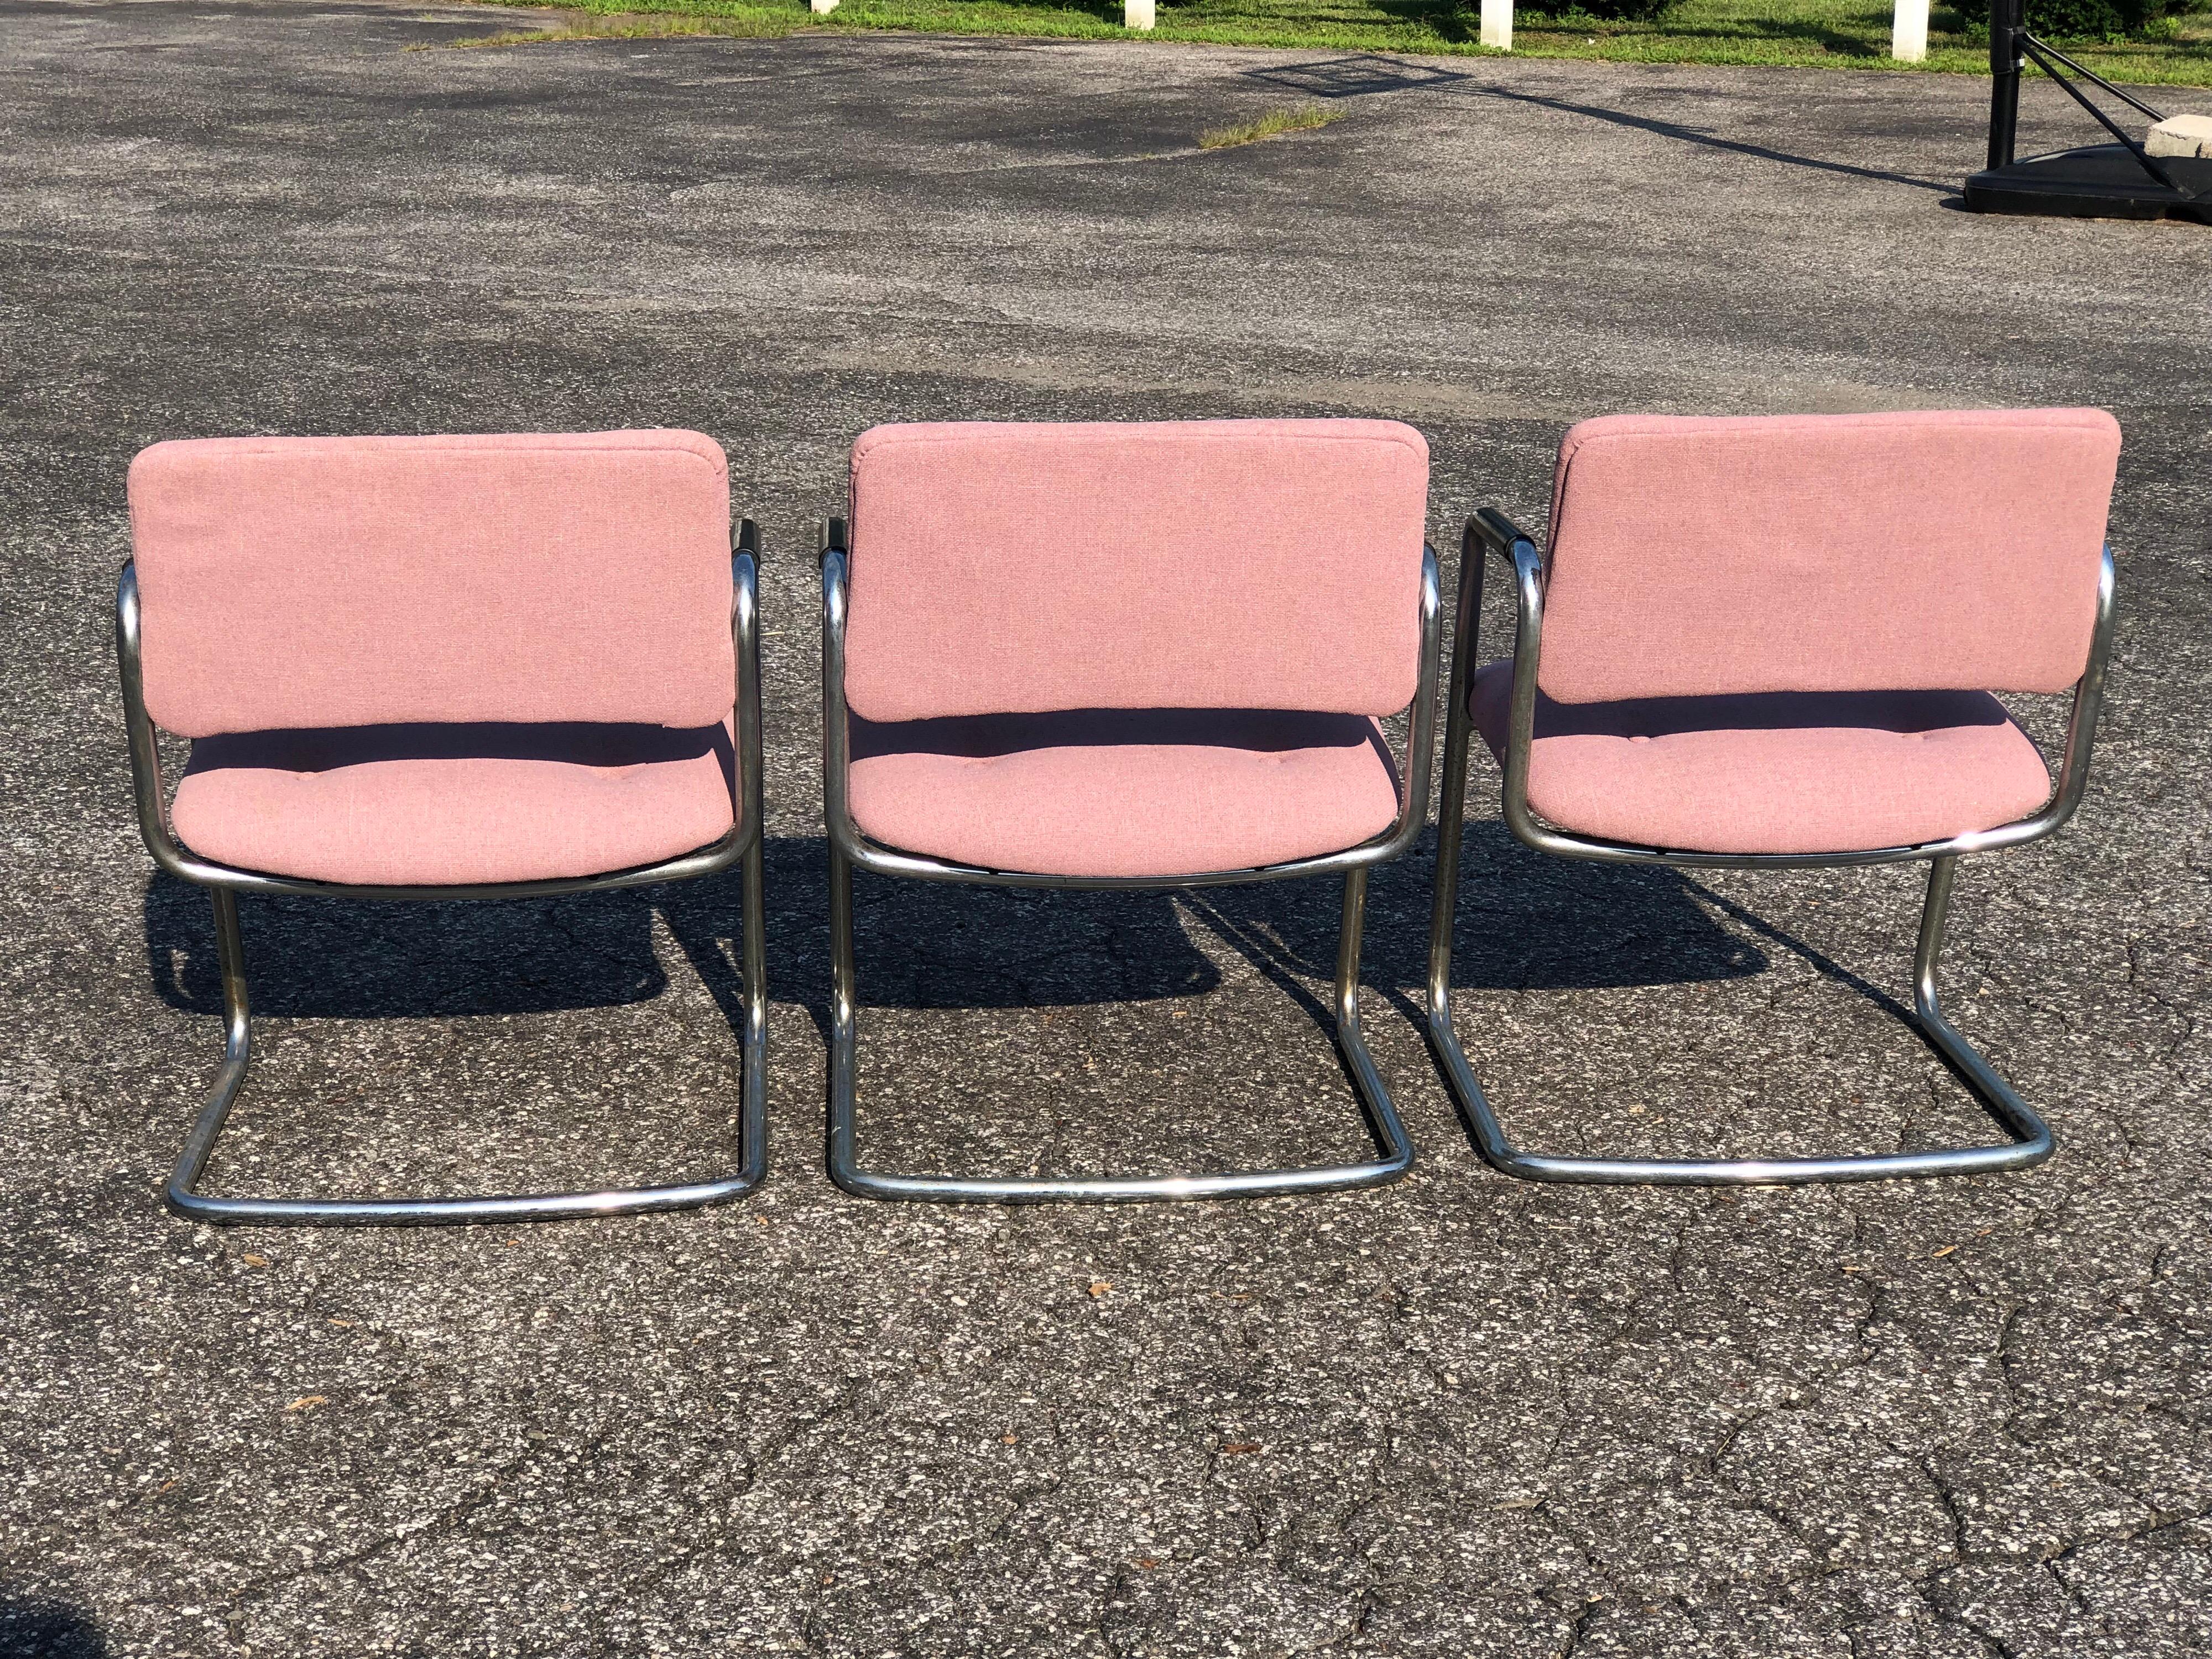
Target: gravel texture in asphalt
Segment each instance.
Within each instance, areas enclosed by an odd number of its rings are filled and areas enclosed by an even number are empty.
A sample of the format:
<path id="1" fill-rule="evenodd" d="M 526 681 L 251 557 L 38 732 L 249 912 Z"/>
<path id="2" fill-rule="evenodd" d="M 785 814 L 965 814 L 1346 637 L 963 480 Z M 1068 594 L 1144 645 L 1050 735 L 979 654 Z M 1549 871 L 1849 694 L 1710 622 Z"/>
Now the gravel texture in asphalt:
<path id="1" fill-rule="evenodd" d="M 2212 1275 L 2207 955 L 2212 231 L 1975 217 L 1955 193 L 1979 153 L 1984 83 L 1965 79 L 862 36 L 451 47 L 515 15 L 359 4 L 0 3 L 0 532 L 7 623 L 6 1159 L 0 1206 L 0 1654 L 60 1659 L 128 1655 L 1595 1655 L 2143 1659 L 2212 1650 Z M 1425 1158 L 1382 1192 L 1218 1206 L 952 1210 L 848 1200 L 821 1172 L 826 930 L 817 772 L 818 591 L 806 526 L 839 506 L 852 437 L 882 420 L 1352 414 L 1404 417 L 1431 437 L 1438 544 L 1484 501 L 1540 524 L 1558 435 L 1582 414 L 2087 403 L 2115 410 L 2127 437 L 2112 523 L 2122 614 L 2094 787 L 2072 830 L 1963 870 L 1947 981 L 1958 1021 L 2057 1126 L 2056 1161 L 2014 1178 L 1752 1192 L 1535 1188 L 1474 1157 L 1413 1024 L 1430 844 L 1376 879 L 1367 957 L 1371 1040 Z M 220 1049 L 206 899 L 151 872 L 131 823 L 109 632 L 130 456 L 179 434 L 696 426 L 726 446 L 738 505 L 766 529 L 771 1179 L 723 1210 L 528 1229 L 337 1232 L 194 1230 L 155 1196 Z M 592 899 L 465 908 L 248 900 L 243 912 L 264 1056 L 210 1176 L 226 1192 L 525 1190 L 716 1170 L 729 1158 L 735 882 Z M 1328 881 L 1172 896 L 1064 896 L 900 887 L 860 878 L 864 1139 L 881 1165 L 1020 1172 L 1196 1169 L 1345 1157 L 1366 1142 L 1320 1022 L 1338 900 Z M 1479 762 L 1455 967 L 1462 1033 L 1510 1128 L 1538 1148 L 1799 1152 L 1984 1139 L 1991 1125 L 1899 1019 L 1918 892 L 1911 870 L 1750 878 L 1559 866 L 1510 842 Z M 1346 112 L 1324 131 L 1204 153 L 1200 132 L 1312 98 Z M 2050 87 L 2029 88 L 2028 144 L 2087 136 Z"/>

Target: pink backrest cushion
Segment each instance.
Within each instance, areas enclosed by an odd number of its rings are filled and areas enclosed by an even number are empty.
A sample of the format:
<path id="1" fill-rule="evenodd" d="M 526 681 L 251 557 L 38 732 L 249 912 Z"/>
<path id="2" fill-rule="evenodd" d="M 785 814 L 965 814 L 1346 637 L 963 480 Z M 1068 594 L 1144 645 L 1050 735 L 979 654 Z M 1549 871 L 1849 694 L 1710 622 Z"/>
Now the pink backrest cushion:
<path id="1" fill-rule="evenodd" d="M 1564 702 L 1748 692 L 1961 689 L 2051 692 L 2069 688 L 2085 668 L 2120 434 L 2111 415 L 2094 409 L 1711 418 L 1620 416 L 1582 422 L 1565 434 L 1558 459 L 1540 674 L 1543 690 Z"/>
<path id="2" fill-rule="evenodd" d="M 855 712 L 876 720 L 1096 708 L 1263 708 L 1382 715 L 1410 702 L 1418 676 L 1419 585 L 1426 511 L 1427 446 L 1417 431 L 1393 422 L 1273 420 L 1123 424 L 954 423 L 878 427 L 859 439 L 852 460 L 852 538 L 846 693 Z"/>
<path id="3" fill-rule="evenodd" d="M 183 734 L 420 721 L 622 721 L 696 728 L 721 720 L 734 702 L 728 491 L 725 456 L 712 439 L 681 430 L 547 435 L 226 439 L 161 442 L 136 457 L 128 480 L 141 603 L 143 684 L 156 723 Z"/>

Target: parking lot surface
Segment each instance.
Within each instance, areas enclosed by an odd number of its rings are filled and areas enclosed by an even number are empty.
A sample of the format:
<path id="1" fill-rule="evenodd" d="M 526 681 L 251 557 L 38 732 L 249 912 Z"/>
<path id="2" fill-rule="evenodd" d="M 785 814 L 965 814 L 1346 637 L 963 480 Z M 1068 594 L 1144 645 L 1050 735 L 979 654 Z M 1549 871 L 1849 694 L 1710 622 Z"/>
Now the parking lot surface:
<path id="1" fill-rule="evenodd" d="M 0 1172 L 0 1654 L 114 1655 L 1687 1656 L 2150 1659 L 2212 1650 L 2212 1266 L 2207 992 L 2212 232 L 1974 216 L 1956 198 L 1979 153 L 1984 82 L 1947 78 L 870 36 L 453 46 L 515 14 L 368 4 L 0 2 L 0 585 L 8 616 L 5 1166 Z M 1966 865 L 1946 979 L 1957 1020 L 2057 1125 L 2057 1159 L 2014 1178 L 1749 1192 L 1536 1188 L 1495 1176 L 1473 1155 L 1414 1025 L 1432 843 L 1376 879 L 1367 953 L 1370 1040 L 1425 1156 L 1400 1186 L 1316 1200 L 1102 1209 L 902 1207 L 847 1199 L 821 1173 L 827 975 L 812 519 L 839 509 L 851 440 L 878 421 L 1348 414 L 1407 419 L 1430 437 L 1437 544 L 1486 501 L 1540 523 L 1559 433 L 1587 413 L 2103 404 L 2127 434 L 2112 525 L 2121 618 L 2094 786 L 2075 827 L 2042 848 Z M 110 630 L 129 457 L 156 439 L 236 433 L 599 428 L 693 426 L 726 447 L 737 501 L 766 532 L 771 1182 L 749 1202 L 701 1213 L 520 1229 L 335 1232 L 195 1230 L 156 1195 L 221 1048 L 206 899 L 152 872 L 131 823 Z M 405 907 L 248 900 L 242 908 L 264 1055 L 210 1176 L 223 1192 L 529 1191 L 722 1168 L 735 1096 L 734 880 L 567 902 Z M 1018 1173 L 1204 1170 L 1356 1156 L 1367 1142 L 1321 1022 L 1338 896 L 1327 881 L 1169 896 L 902 888 L 860 881 L 863 1137 L 883 1166 Z M 1912 872 L 1696 876 L 1550 864 L 1502 833 L 1489 763 L 1478 762 L 1455 970 L 1462 1036 L 1516 1136 L 1545 1150 L 1807 1152 L 1985 1139 L 1994 1127 L 1899 1020 L 1918 896 Z M 1199 133 L 1307 100 L 1345 112 L 1322 131 L 1212 152 Z M 2024 148 L 2087 137 L 2051 88 L 2031 87 Z"/>

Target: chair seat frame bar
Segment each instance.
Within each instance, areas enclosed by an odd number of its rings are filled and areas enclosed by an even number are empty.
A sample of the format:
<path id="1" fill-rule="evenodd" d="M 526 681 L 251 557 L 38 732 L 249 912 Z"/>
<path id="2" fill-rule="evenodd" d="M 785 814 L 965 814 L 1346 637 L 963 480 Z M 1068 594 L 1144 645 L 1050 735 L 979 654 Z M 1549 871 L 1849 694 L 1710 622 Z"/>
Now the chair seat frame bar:
<path id="1" fill-rule="evenodd" d="M 2085 790 L 2111 646 L 2116 573 L 2108 544 L 2102 551 L 2089 655 L 2074 691 L 2059 779 L 2045 805 L 2026 818 L 1931 842 L 1856 851 L 1761 854 L 1718 854 L 1640 846 L 1574 834 L 1540 820 L 1528 805 L 1545 596 L 1545 570 L 1534 541 L 1497 509 L 1484 508 L 1469 521 L 1464 536 L 1448 711 L 1425 1003 L 1429 1042 L 1481 1156 L 1504 1174 L 1540 1182 L 1699 1185 L 1790 1184 L 1996 1172 L 2027 1169 L 2048 1159 L 2056 1146 L 2051 1129 L 1945 1016 L 1936 981 L 1960 857 L 2029 843 L 2057 831 L 2075 813 Z M 1561 857 L 1607 863 L 1687 868 L 1827 868 L 1925 861 L 1930 865 L 1916 951 L 1911 1022 L 2012 1138 L 2005 1143 L 1905 1152 L 1781 1158 L 1661 1159 L 1559 1156 L 1527 1152 L 1512 1144 L 1484 1094 L 1453 1026 L 1449 977 L 1474 722 L 1468 700 L 1476 666 L 1486 556 L 1493 553 L 1513 571 L 1516 599 L 1515 653 L 1503 787 L 1503 815 L 1515 837 L 1532 848 Z"/>
<path id="2" fill-rule="evenodd" d="M 744 1197 L 766 1176 L 765 1060 L 767 1014 L 762 827 L 763 806 L 757 527 L 743 520 L 733 547 L 732 631 L 736 665 L 734 696 L 740 813 L 728 835 L 705 847 L 666 860 L 584 877 L 453 886 L 387 886 L 335 884 L 235 867 L 198 857 L 179 842 L 171 826 L 156 732 L 143 690 L 140 604 L 135 562 L 125 562 L 117 587 L 116 640 L 138 828 L 159 869 L 210 891 L 223 1001 L 225 1048 L 223 1061 L 163 1191 L 171 1210 L 198 1223 L 270 1225 L 409 1225 L 532 1222 L 689 1208 Z M 742 891 L 740 1079 L 737 1169 L 713 1178 L 666 1184 L 507 1195 L 357 1199 L 231 1197 L 201 1193 L 198 1185 L 247 1079 L 252 1055 L 250 1005 L 237 903 L 240 893 L 402 901 L 522 899 L 631 888 L 716 874 L 738 866 Z"/>
<path id="3" fill-rule="evenodd" d="M 827 1164 L 834 1182 L 847 1192 L 870 1198 L 945 1202 L 1108 1202 L 1287 1195 L 1378 1186 L 1398 1180 L 1412 1168 L 1416 1152 L 1364 1038 L 1358 992 L 1368 872 L 1405 853 L 1421 832 L 1431 785 L 1441 649 L 1440 579 L 1434 549 L 1424 545 L 1419 597 L 1420 656 L 1397 818 L 1383 833 L 1344 851 L 1266 866 L 1168 877 L 1066 876 L 964 865 L 878 844 L 863 834 L 851 815 L 848 788 L 849 748 L 844 677 L 848 555 L 843 520 L 832 520 L 823 529 L 824 811 L 829 845 L 832 983 Z M 856 1146 L 857 1012 L 852 873 L 855 867 L 882 875 L 946 883 L 1069 890 L 1170 890 L 1340 873 L 1344 882 L 1333 1006 L 1334 1040 L 1377 1142 L 1378 1157 L 1349 1164 L 1187 1176 L 1135 1177 L 1001 1178 L 883 1173 L 861 1167 Z"/>

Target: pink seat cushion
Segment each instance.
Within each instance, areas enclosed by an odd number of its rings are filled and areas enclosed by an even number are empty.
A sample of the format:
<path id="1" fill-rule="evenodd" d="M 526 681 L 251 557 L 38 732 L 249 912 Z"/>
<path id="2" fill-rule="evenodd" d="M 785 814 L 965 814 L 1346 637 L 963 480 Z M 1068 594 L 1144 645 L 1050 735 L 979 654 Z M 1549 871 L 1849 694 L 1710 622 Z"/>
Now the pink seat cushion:
<path id="1" fill-rule="evenodd" d="M 1844 852 L 1914 845 L 1995 827 L 2033 813 L 2048 799 L 2051 781 L 2039 751 L 1993 696 L 1978 691 L 1748 694 L 1563 705 L 1539 694 L 1528 784 L 1528 803 L 1543 817 L 1569 831 L 1641 846 L 1729 854 Z M 1513 665 L 1508 659 L 1480 669 L 1468 701 L 1478 730 L 1501 760 L 1506 745 Z"/>
<path id="2" fill-rule="evenodd" d="M 1249 868 L 1344 850 L 1389 829 L 1400 808 L 1395 772 L 1378 726 L 1368 717 L 1262 711 L 1088 710 L 1058 714 L 955 717 L 878 725 L 854 718 L 849 787 L 852 815 L 866 836 L 891 848 L 985 868 L 1076 876 L 1164 877 Z"/>
<path id="3" fill-rule="evenodd" d="M 246 733 L 198 739 L 172 805 L 172 821 L 179 839 L 201 856 L 240 868 L 350 885 L 441 887 L 600 875 L 671 858 L 718 842 L 734 824 L 732 751 L 725 726 L 681 731 L 641 725 L 407 726 Z"/>

